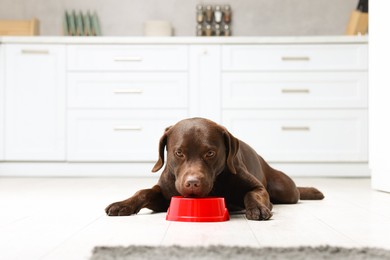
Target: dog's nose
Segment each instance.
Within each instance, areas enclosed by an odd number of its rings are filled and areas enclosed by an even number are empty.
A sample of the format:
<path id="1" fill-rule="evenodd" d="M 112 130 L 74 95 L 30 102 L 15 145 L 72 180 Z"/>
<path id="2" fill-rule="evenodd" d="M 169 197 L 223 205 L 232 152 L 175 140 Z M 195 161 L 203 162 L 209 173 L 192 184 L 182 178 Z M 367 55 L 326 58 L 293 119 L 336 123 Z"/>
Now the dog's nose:
<path id="1" fill-rule="evenodd" d="M 185 187 L 190 189 L 199 188 L 200 186 L 200 180 L 194 177 L 189 177 L 186 179 L 185 186 Z"/>

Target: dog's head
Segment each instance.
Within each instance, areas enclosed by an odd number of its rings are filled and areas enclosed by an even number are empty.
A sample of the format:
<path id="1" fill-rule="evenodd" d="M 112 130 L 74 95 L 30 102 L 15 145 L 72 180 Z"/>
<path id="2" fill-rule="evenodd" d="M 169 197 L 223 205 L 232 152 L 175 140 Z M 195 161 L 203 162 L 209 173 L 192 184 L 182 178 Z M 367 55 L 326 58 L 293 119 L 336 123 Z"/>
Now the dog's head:
<path id="1" fill-rule="evenodd" d="M 209 120 L 201 118 L 184 119 L 173 126 L 167 128 L 160 140 L 159 147 L 159 158 L 152 171 L 155 172 L 162 168 L 164 164 L 164 151 L 166 146 L 167 156 L 166 171 L 175 176 L 175 187 L 180 194 L 185 197 L 206 197 L 212 190 L 216 177 L 226 169 L 232 174 L 236 174 L 236 170 L 234 161 L 239 147 L 239 141 L 223 127 Z"/>

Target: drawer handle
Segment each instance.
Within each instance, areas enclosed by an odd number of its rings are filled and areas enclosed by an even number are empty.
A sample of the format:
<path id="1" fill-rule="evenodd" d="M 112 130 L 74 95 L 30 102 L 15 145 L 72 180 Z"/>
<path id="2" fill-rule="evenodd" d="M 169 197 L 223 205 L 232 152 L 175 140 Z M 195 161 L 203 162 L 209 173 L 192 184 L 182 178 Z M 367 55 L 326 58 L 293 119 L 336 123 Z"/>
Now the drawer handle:
<path id="1" fill-rule="evenodd" d="M 310 131 L 310 127 L 306 126 L 283 126 L 281 127 L 282 131 Z"/>
<path id="2" fill-rule="evenodd" d="M 143 89 L 115 89 L 114 91 L 113 89 L 113 93 L 118 94 L 141 94 L 143 93 Z"/>
<path id="3" fill-rule="evenodd" d="M 285 56 L 281 58 L 283 62 L 284 61 L 310 61 L 310 57 L 304 56 Z"/>
<path id="4" fill-rule="evenodd" d="M 140 126 L 128 126 L 124 125 L 122 126 L 114 126 L 113 129 L 115 131 L 141 131 L 142 129 L 142 127 Z"/>
<path id="5" fill-rule="evenodd" d="M 49 54 L 49 50 L 40 50 L 26 49 L 22 49 L 21 52 L 22 54 L 26 54 L 41 55 L 47 55 Z"/>
<path id="6" fill-rule="evenodd" d="M 139 62 L 143 60 L 142 57 L 134 56 L 130 56 L 128 57 L 116 57 L 115 56 L 114 61 L 119 62 Z"/>
<path id="7" fill-rule="evenodd" d="M 284 93 L 308 93 L 306 94 L 310 93 L 310 90 L 308 89 L 282 89 L 281 92 Z"/>

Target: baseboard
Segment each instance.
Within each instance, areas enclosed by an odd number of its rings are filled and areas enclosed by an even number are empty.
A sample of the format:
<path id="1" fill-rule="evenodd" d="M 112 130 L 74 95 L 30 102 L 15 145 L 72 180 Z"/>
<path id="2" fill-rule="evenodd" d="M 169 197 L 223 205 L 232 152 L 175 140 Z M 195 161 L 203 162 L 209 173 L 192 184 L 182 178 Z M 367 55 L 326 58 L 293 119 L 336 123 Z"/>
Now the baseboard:
<path id="1" fill-rule="evenodd" d="M 161 173 L 152 173 L 151 170 L 155 162 L 125 163 L 85 163 L 49 162 L 0 162 L 0 176 L 9 177 L 158 177 Z M 287 175 L 295 177 L 367 177 L 371 175 L 367 163 L 271 163 L 271 166 L 286 173 Z"/>
<path id="2" fill-rule="evenodd" d="M 370 177 L 370 171 L 367 163 L 269 163 L 274 168 L 280 170 L 290 176 L 299 177 Z"/>
<path id="3" fill-rule="evenodd" d="M 152 173 L 151 170 L 155 164 L 151 162 L 149 163 L 102 163 L 76 163 L 52 162 L 53 163 L 46 162 L 6 162 L 4 163 L 0 163 L 0 176 L 15 177 L 154 177 L 159 176 L 159 173 Z"/>

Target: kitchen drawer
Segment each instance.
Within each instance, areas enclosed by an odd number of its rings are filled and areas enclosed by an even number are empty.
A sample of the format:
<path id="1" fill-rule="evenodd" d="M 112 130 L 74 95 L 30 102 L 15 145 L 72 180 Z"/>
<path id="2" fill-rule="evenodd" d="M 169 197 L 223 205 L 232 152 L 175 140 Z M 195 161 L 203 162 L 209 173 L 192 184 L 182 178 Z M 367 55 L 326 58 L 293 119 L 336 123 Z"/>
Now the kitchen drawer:
<path id="1" fill-rule="evenodd" d="M 368 139 L 367 110 L 264 110 L 250 110 L 232 111 L 228 110 L 223 112 L 223 124 L 230 130 L 232 134 L 250 145 L 266 160 L 272 162 L 367 162 Z"/>
<path id="2" fill-rule="evenodd" d="M 155 161 L 158 159 L 158 148 L 159 140 L 163 133 L 165 128 L 188 116 L 188 114 L 186 110 L 114 110 L 70 110 L 68 113 L 68 152 L 67 157 L 68 161 L 101 161 L 132 162 Z"/>
<path id="3" fill-rule="evenodd" d="M 276 72 L 272 73 L 268 72 L 256 73 L 232 72 L 224 72 L 222 78 L 223 85 L 222 92 L 222 102 L 224 108 L 367 108 L 368 85 L 367 72 Z"/>
<path id="4" fill-rule="evenodd" d="M 68 105 L 73 108 L 186 108 L 188 104 L 188 86 L 187 73 L 179 72 L 152 72 L 148 73 L 144 72 L 124 73 L 123 72 L 99 73 L 95 72 L 75 73 L 68 73 Z"/>
<path id="5" fill-rule="evenodd" d="M 87 71 L 91 70 L 100 71 L 129 71 L 127 70 L 144 71 L 148 70 L 157 71 L 183 71 L 187 70 L 188 64 L 188 53 L 187 46 L 173 45 L 118 45 L 109 45 L 101 46 L 95 45 L 91 46 L 81 45 L 72 45 L 68 47 L 68 69 L 74 71 Z"/>
<path id="6" fill-rule="evenodd" d="M 354 45 L 308 45 L 300 44 L 298 45 L 260 45 L 256 46 L 240 45 L 231 45 L 222 47 L 222 61 L 224 71 L 283 71 L 306 70 L 310 71 L 327 70 L 366 70 L 368 66 L 368 54 L 367 45 L 356 44 Z"/>

